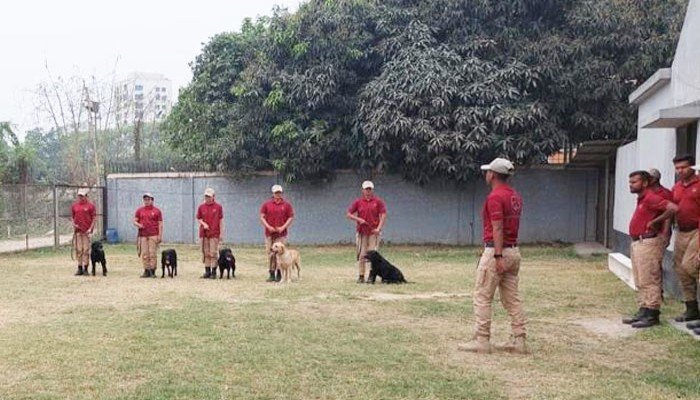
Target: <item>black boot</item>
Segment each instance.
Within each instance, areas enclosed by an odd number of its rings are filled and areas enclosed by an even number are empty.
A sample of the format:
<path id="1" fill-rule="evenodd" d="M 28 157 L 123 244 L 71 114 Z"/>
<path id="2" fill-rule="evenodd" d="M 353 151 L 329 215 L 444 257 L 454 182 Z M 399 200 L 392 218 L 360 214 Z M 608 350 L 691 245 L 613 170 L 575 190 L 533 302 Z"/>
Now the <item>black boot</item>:
<path id="1" fill-rule="evenodd" d="M 216 267 L 212 267 L 211 270 L 211 279 L 217 279 L 217 269 Z"/>
<path id="2" fill-rule="evenodd" d="M 623 318 L 622 323 L 630 325 L 640 320 L 644 314 L 645 312 L 645 308 L 639 308 L 638 312 L 635 315 L 631 317 Z"/>
<path id="3" fill-rule="evenodd" d="M 693 331 L 696 335 L 700 335 L 700 327 L 698 328 L 693 329 Z"/>
<path id="4" fill-rule="evenodd" d="M 207 279 L 211 277 L 211 268 L 209 267 L 205 267 L 205 271 L 204 275 L 201 276 L 202 279 Z"/>
<path id="5" fill-rule="evenodd" d="M 648 309 L 647 307 L 645 314 L 636 322 L 631 325 L 634 328 L 645 328 L 660 324 L 659 315 L 660 317 L 660 310 Z"/>
<path id="6" fill-rule="evenodd" d="M 677 322 L 683 322 L 692 321 L 700 319 L 700 313 L 698 309 L 698 301 L 686 301 L 685 303 L 686 307 L 686 311 L 681 315 L 676 317 L 675 320 Z"/>
<path id="7" fill-rule="evenodd" d="M 149 269 L 144 269 L 144 271 L 142 275 L 141 274 L 140 278 L 147 278 L 151 276 L 150 271 Z"/>
<path id="8" fill-rule="evenodd" d="M 691 329 L 689 330 L 693 330 L 699 328 L 700 328 L 700 321 L 694 321 L 686 324 L 686 328 Z"/>
<path id="9" fill-rule="evenodd" d="M 73 275 L 78 276 L 82 276 L 83 274 L 83 269 L 82 265 L 79 265 L 78 268 L 77 272 Z"/>
<path id="10" fill-rule="evenodd" d="M 277 270 L 276 273 L 276 277 L 275 281 L 278 282 L 280 282 L 282 278 L 281 270 Z"/>
<path id="11" fill-rule="evenodd" d="M 270 282 L 274 282 L 275 280 L 275 270 L 269 270 L 269 276 L 267 280 L 265 281 Z"/>
<path id="12" fill-rule="evenodd" d="M 358 280 L 355 282 L 359 284 L 365 283 L 365 276 L 363 275 L 359 275 Z"/>

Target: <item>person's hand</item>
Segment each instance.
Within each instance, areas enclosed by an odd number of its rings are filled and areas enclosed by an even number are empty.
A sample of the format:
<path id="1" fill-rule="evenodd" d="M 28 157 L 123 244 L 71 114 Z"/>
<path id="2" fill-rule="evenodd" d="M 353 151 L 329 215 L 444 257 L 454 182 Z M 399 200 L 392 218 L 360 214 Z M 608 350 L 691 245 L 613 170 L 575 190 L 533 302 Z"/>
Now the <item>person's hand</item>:
<path id="1" fill-rule="evenodd" d="M 202 221 L 202 226 L 204 230 L 209 230 L 209 225 L 207 223 L 203 222 Z"/>
<path id="2" fill-rule="evenodd" d="M 506 272 L 505 264 L 503 258 L 504 257 L 497 257 L 496 259 L 495 257 L 496 263 L 496 271 L 498 274 L 502 274 Z"/>
<path id="3" fill-rule="evenodd" d="M 162 242 L 162 238 L 159 234 L 159 236 L 157 236 L 156 241 L 156 243 L 160 244 Z"/>
<path id="4" fill-rule="evenodd" d="M 377 228 L 375 229 L 374 230 L 373 228 L 372 233 L 376 235 L 380 234 L 381 230 L 382 229 Z"/>
<path id="5" fill-rule="evenodd" d="M 656 223 L 652 222 L 654 221 L 649 221 L 646 226 L 646 228 L 651 230 L 653 228 L 656 226 Z"/>
<path id="6" fill-rule="evenodd" d="M 357 219 L 358 224 L 363 225 L 363 224 L 367 224 L 367 223 L 364 219 L 360 218 Z"/>

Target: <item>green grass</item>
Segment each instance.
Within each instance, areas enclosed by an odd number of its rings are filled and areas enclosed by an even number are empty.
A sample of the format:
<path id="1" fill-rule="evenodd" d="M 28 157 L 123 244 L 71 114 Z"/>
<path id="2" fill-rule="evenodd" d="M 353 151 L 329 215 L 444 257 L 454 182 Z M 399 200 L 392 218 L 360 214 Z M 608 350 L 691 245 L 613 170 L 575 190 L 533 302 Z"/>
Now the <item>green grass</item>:
<path id="1" fill-rule="evenodd" d="M 302 247 L 302 280 L 286 286 L 265 283 L 265 258 L 261 248 L 246 247 L 235 250 L 238 262 L 236 281 L 197 279 L 202 271 L 196 246 L 176 246 L 181 264 L 177 279 L 139 279 L 140 267 L 132 245 L 107 246 L 110 277 L 73 277 L 74 267 L 68 249 L 35 251 L 0 256 L 0 399 L 492 399 L 505 398 L 619 399 L 700 398 L 700 343 L 666 325 L 629 336 L 597 334 L 575 323 L 580 320 L 599 319 L 617 325 L 620 317 L 635 308 L 633 293 L 607 271 L 604 258 L 578 259 L 565 247 L 524 247 L 521 285 L 529 321 L 529 341 L 534 355 L 516 356 L 503 353 L 480 355 L 457 352 L 456 344 L 471 337 L 473 324 L 471 298 L 478 249 L 440 246 L 392 246 L 382 249 L 385 256 L 400 266 L 412 284 L 400 286 L 356 285 L 353 247 Z M 508 315 L 496 303 L 493 328 L 495 343 L 509 336 Z M 666 317 L 681 310 L 677 303 L 663 309 Z"/>

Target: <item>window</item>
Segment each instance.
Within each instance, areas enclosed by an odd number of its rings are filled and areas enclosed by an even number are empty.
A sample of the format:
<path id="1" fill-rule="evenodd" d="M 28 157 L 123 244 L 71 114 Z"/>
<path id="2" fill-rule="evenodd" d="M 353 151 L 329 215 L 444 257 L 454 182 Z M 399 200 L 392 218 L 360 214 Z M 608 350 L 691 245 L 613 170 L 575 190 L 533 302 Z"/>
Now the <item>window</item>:
<path id="1" fill-rule="evenodd" d="M 155 90 L 155 92 L 160 92 L 160 88 L 158 87 L 156 87 Z"/>
<path id="2" fill-rule="evenodd" d="M 135 85 L 135 90 L 138 91 L 142 91 L 143 89 L 143 85 L 137 85 L 139 84 Z"/>
<path id="3" fill-rule="evenodd" d="M 676 129 L 676 155 L 680 155 L 689 154 L 696 155 L 697 143 L 698 123 L 696 120 L 694 123 L 680 127 Z"/>
<path id="4" fill-rule="evenodd" d="M 167 99 L 167 96 L 163 95 L 162 97 L 161 95 L 161 99 L 164 101 L 168 100 Z"/>
<path id="5" fill-rule="evenodd" d="M 142 102 L 139 102 L 135 103 L 135 106 L 137 110 L 142 110 L 143 108 L 143 104 Z"/>
<path id="6" fill-rule="evenodd" d="M 137 94 L 134 96 L 136 100 L 143 100 L 144 96 L 143 94 Z"/>

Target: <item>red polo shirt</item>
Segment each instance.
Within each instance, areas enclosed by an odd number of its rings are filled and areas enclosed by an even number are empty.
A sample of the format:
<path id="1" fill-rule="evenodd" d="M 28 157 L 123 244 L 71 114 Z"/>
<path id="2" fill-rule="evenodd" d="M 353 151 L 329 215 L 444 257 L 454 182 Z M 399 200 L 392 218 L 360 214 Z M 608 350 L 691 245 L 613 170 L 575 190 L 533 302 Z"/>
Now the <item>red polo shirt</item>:
<path id="1" fill-rule="evenodd" d="M 219 238 L 221 231 L 221 222 L 223 218 L 223 209 L 221 205 L 215 201 L 211 203 L 202 203 L 198 208 L 196 216 L 196 219 L 204 221 L 210 228 L 206 231 L 200 224 L 199 231 L 199 238 Z"/>
<path id="2" fill-rule="evenodd" d="M 161 211 L 156 206 L 150 205 L 152 206 L 143 206 L 137 209 L 135 213 L 135 218 L 138 223 L 142 224 L 143 227 L 138 229 L 138 236 L 141 237 L 159 236 L 159 222 L 163 220 Z"/>
<path id="3" fill-rule="evenodd" d="M 503 184 L 492 190 L 485 201 L 482 212 L 483 226 L 483 238 L 484 242 L 493 242 L 493 221 L 503 221 L 503 241 L 504 245 L 516 245 L 517 243 L 520 219 L 522 211 L 523 203 L 520 194 L 507 184 Z"/>
<path id="4" fill-rule="evenodd" d="M 278 204 L 274 198 L 263 203 L 260 210 L 260 214 L 263 215 L 266 222 L 273 227 L 282 227 L 287 221 L 287 220 L 294 217 L 294 213 L 292 205 L 283 199 Z M 270 237 L 285 237 L 289 234 L 286 229 L 280 233 L 274 232 L 274 233 L 265 228 L 265 236 Z"/>
<path id="5" fill-rule="evenodd" d="M 660 185 L 657 187 L 652 189 L 652 192 L 658 195 L 668 201 L 674 202 L 673 201 L 673 193 L 668 189 Z"/>
<path id="6" fill-rule="evenodd" d="M 660 226 L 649 229 L 646 225 L 665 211 L 668 204 L 668 201 L 647 188 L 637 199 L 637 206 L 630 221 L 629 228 L 629 234 L 633 237 L 642 235 L 646 233 L 658 233 Z"/>
<path id="7" fill-rule="evenodd" d="M 384 202 L 378 197 L 374 195 L 368 199 L 363 196 L 355 200 L 348 209 L 348 213 L 352 214 L 357 213 L 358 217 L 366 221 L 366 224 L 357 224 L 357 232 L 363 235 L 371 235 L 373 230 L 379 226 L 380 218 L 381 214 L 386 214 L 386 207 Z"/>
<path id="8" fill-rule="evenodd" d="M 74 232 L 81 233 L 86 233 L 91 227 L 96 216 L 96 210 L 94 205 L 87 199 L 83 201 L 79 200 L 72 205 L 71 210 L 73 223 L 78 226 L 74 228 Z"/>
<path id="9" fill-rule="evenodd" d="M 677 182 L 673 187 L 672 191 L 673 195 L 673 202 L 678 205 L 678 210 L 676 214 L 676 221 L 679 229 L 686 231 L 698 228 L 698 222 L 700 215 L 700 180 L 696 175 L 687 183 L 681 181 Z"/>

